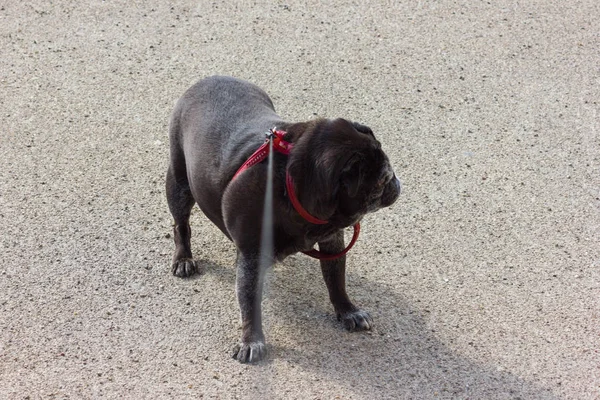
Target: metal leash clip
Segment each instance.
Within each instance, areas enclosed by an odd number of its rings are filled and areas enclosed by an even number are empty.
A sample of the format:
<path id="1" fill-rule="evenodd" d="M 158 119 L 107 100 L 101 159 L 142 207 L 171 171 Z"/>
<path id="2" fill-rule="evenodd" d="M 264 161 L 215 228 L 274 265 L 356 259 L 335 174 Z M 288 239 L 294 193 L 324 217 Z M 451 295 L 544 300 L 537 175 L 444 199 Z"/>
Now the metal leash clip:
<path id="1" fill-rule="evenodd" d="M 265 138 L 265 143 L 267 143 L 271 140 L 272 140 L 276 137 L 275 132 L 276 128 L 274 127 L 275 128 L 271 128 L 269 131 L 265 132 L 266 140 Z"/>

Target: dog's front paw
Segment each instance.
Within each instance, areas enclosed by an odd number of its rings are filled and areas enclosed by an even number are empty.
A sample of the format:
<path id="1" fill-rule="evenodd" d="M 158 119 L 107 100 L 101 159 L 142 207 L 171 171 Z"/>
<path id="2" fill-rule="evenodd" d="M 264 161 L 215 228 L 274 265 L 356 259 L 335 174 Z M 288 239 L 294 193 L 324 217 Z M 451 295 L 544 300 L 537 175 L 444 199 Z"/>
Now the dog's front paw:
<path id="1" fill-rule="evenodd" d="M 265 343 L 262 341 L 255 341 L 247 343 L 243 342 L 235 346 L 233 353 L 233 358 L 237 359 L 240 363 L 254 363 L 258 362 L 262 360 L 266 357 L 267 353 L 267 349 Z"/>
<path id="2" fill-rule="evenodd" d="M 172 271 L 173 275 L 180 277 L 188 277 L 198 272 L 198 267 L 196 261 L 190 258 L 183 258 L 177 260 L 173 262 L 172 267 Z"/>
<path id="3" fill-rule="evenodd" d="M 338 318 L 342 323 L 345 329 L 352 331 L 370 330 L 373 325 L 373 320 L 371 316 L 366 311 L 358 310 L 342 313 L 338 313 Z"/>

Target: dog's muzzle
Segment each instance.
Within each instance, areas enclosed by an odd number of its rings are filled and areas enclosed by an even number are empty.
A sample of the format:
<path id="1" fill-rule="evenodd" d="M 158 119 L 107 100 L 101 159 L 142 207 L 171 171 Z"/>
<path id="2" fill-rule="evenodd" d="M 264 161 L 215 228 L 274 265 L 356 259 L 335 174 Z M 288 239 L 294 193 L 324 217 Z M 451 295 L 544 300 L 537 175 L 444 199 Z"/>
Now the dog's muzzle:
<path id="1" fill-rule="evenodd" d="M 382 207 L 387 207 L 392 205 L 398 198 L 401 192 L 401 185 L 400 181 L 394 173 L 392 180 L 386 184 L 383 194 L 381 198 L 381 203 Z"/>

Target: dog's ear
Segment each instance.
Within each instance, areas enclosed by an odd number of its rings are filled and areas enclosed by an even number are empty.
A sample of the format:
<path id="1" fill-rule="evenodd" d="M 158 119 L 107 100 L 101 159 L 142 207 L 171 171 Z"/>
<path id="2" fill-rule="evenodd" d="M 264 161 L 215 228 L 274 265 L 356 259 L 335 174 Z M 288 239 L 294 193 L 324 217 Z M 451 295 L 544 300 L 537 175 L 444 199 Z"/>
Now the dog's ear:
<path id="1" fill-rule="evenodd" d="M 367 126 L 361 124 L 357 122 L 352 122 L 352 124 L 357 131 L 371 136 L 375 139 L 373 131 Z"/>
<path id="2" fill-rule="evenodd" d="M 363 182 L 365 174 L 364 169 L 362 163 L 362 156 L 357 153 L 350 158 L 342 170 L 341 177 L 341 185 L 346 191 L 349 197 L 353 198 L 356 197 Z"/>

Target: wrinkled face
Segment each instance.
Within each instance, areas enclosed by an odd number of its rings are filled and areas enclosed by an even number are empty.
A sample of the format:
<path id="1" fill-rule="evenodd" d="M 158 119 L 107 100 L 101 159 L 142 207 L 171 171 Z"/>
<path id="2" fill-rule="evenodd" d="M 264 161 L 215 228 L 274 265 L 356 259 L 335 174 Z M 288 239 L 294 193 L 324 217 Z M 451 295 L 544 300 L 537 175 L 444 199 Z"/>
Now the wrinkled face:
<path id="1" fill-rule="evenodd" d="M 345 215 L 351 216 L 369 213 L 391 205 L 398 199 L 401 189 L 400 181 L 394 173 L 388 158 L 377 143 L 372 148 L 357 153 L 350 158 L 343 172 L 339 206 Z"/>
<path id="2" fill-rule="evenodd" d="M 369 194 L 367 201 L 367 212 L 374 212 L 381 208 L 387 207 L 393 204 L 398 199 L 401 189 L 400 180 L 396 177 L 386 156 L 384 155 L 386 161 L 379 171 L 377 176 L 373 175 L 372 178 L 375 183 L 370 189 L 366 189 Z"/>
<path id="3" fill-rule="evenodd" d="M 315 123 L 310 133 L 309 139 L 298 144 L 288 169 L 295 176 L 300 176 L 299 182 L 302 188 L 309 188 L 301 201 L 306 207 L 319 215 L 336 217 L 339 223 L 350 224 L 358 222 L 363 215 L 391 205 L 396 201 L 400 193 L 400 182 L 394 173 L 388 158 L 381 148 L 381 144 L 376 139 L 371 129 L 363 125 L 343 119 L 321 120 Z"/>

